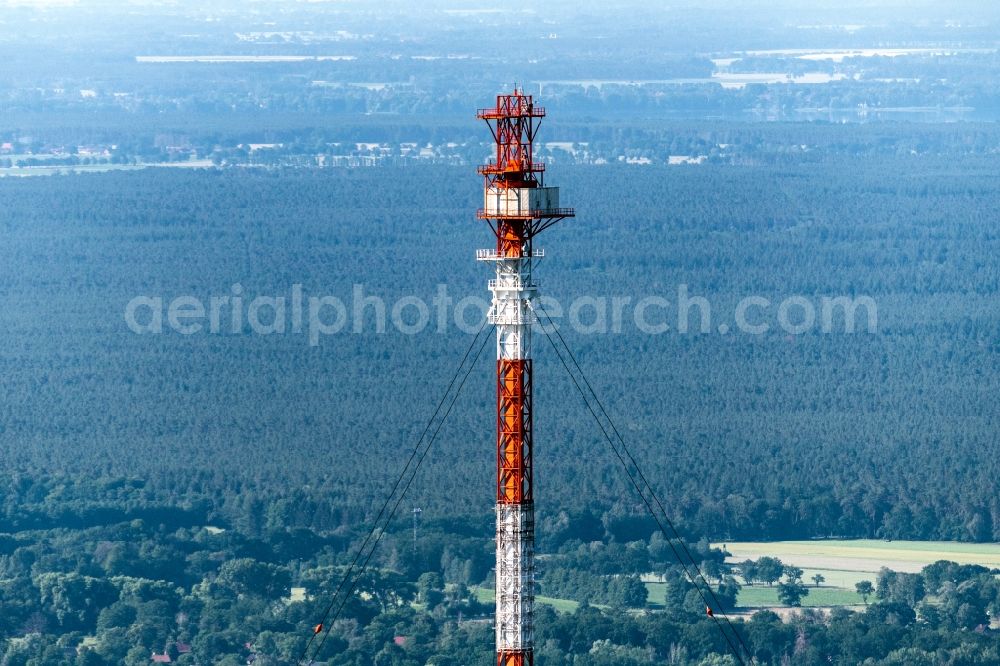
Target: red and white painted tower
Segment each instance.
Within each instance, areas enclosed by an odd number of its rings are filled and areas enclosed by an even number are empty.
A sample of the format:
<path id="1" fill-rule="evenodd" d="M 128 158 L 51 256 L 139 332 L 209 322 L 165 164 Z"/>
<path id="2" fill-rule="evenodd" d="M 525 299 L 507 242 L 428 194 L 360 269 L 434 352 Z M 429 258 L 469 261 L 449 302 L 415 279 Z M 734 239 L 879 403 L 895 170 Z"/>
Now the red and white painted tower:
<path id="1" fill-rule="evenodd" d="M 497 666 L 529 666 L 533 665 L 534 545 L 531 328 L 535 320 L 530 302 L 537 297 L 537 286 L 532 279 L 532 264 L 544 254 L 532 246 L 536 234 L 563 218 L 574 216 L 573 210 L 559 207 L 558 188 L 543 186 L 544 165 L 533 160 L 533 141 L 545 111 L 515 87 L 513 93 L 497 96 L 495 108 L 479 109 L 477 117 L 486 121 L 495 139 L 496 159 L 477 169 L 485 178 L 484 208 L 478 211 L 477 218 L 487 220 L 496 237 L 496 248 L 477 251 L 477 259 L 495 263 L 495 278 L 488 282 L 493 295 L 489 321 L 497 326 L 496 613 L 495 617 Z"/>

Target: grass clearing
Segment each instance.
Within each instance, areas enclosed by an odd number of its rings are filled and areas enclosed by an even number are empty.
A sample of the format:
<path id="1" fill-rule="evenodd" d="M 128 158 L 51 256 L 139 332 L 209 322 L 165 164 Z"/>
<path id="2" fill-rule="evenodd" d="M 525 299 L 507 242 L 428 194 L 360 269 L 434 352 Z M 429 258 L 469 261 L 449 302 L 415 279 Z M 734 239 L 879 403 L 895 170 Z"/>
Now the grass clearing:
<path id="1" fill-rule="evenodd" d="M 849 586 L 825 582 L 821 587 L 815 587 L 810 583 L 806 584 L 810 594 L 802 599 L 802 607 L 829 606 L 860 605 L 863 601 L 853 588 L 853 581 Z M 751 587 L 744 586 L 739 593 L 737 604 L 742 608 L 753 608 L 783 606 L 777 597 L 777 588 L 759 584 Z M 648 606 L 656 609 L 665 607 L 666 583 L 646 580 L 645 584 L 648 591 Z M 827 572 L 821 572 L 826 576 Z"/>
<path id="2" fill-rule="evenodd" d="M 978 564 L 992 568 L 1000 568 L 1000 544 L 983 544 L 947 542 L 893 541 L 870 540 L 816 540 L 810 541 L 756 542 L 736 542 L 712 545 L 723 546 L 732 554 L 731 563 L 766 555 L 778 557 L 783 561 L 807 569 L 819 570 L 876 572 L 883 566 L 901 572 L 918 572 L 925 566 L 938 560 L 948 560 L 964 564 Z"/>
<path id="3" fill-rule="evenodd" d="M 535 596 L 536 603 L 547 605 L 553 607 L 556 611 L 564 613 L 571 613 L 576 611 L 580 604 L 574 600 L 555 598 L 544 596 Z M 480 603 L 492 604 L 495 600 L 494 589 L 475 586 L 470 588 Z"/>
<path id="4" fill-rule="evenodd" d="M 101 173 L 113 171 L 124 171 L 144 168 L 143 166 L 135 165 L 98 164 L 94 165 L 70 165 L 48 166 L 8 167 L 0 168 L 0 177 L 21 177 L 42 176 L 63 175 L 71 173 Z"/>
<path id="5" fill-rule="evenodd" d="M 870 580 L 874 585 L 876 572 L 856 571 L 849 570 L 804 568 L 803 581 L 808 587 L 812 588 L 814 584 L 812 576 L 819 574 L 823 576 L 824 580 L 821 587 L 835 587 L 849 589 L 854 589 L 855 584 L 863 580 Z"/>
<path id="6" fill-rule="evenodd" d="M 0 177 L 21 177 L 67 175 L 77 173 L 102 173 L 114 171 L 132 171 L 149 168 L 216 168 L 215 164 L 209 159 L 201 159 L 176 162 L 166 162 L 127 164 L 111 164 L 105 163 L 95 164 L 36 166 L 22 166 L 0 167 Z"/>
<path id="7" fill-rule="evenodd" d="M 855 591 L 833 587 L 822 587 L 816 588 L 808 586 L 809 594 L 801 599 L 802 607 L 860 605 L 864 602 Z M 778 600 L 777 587 L 758 586 L 744 587 L 740 592 L 738 598 L 738 606 L 750 608 L 782 606 L 784 605 Z"/>
<path id="8" fill-rule="evenodd" d="M 647 604 L 654 608 L 661 608 L 665 606 L 665 598 L 667 585 L 663 582 L 645 580 L 644 583 L 648 591 Z"/>
<path id="9" fill-rule="evenodd" d="M 855 585 L 862 580 L 875 582 L 878 571 L 883 566 L 902 572 L 918 572 L 926 565 L 942 559 L 968 564 L 976 564 L 1000 569 L 1000 544 L 863 540 L 818 540 L 810 541 L 715 543 L 714 547 L 725 547 L 732 555 L 726 561 L 733 563 L 765 556 L 778 557 L 785 563 L 803 568 L 803 582 L 810 592 L 802 600 L 802 607 L 862 606 L 864 602 L 855 590 Z M 782 607 L 777 595 L 777 586 L 756 585 L 742 587 L 738 597 L 738 607 L 746 609 Z M 648 592 L 647 607 L 660 610 L 665 606 L 666 584 L 653 574 L 645 574 L 642 578 Z M 573 612 L 580 604 L 574 600 L 538 596 L 536 602 L 551 606 L 561 612 Z M 473 589 L 480 602 L 493 603 L 493 589 L 478 587 Z M 817 588 L 811 578 L 818 574 L 823 576 L 823 583 Z"/>
<path id="10" fill-rule="evenodd" d="M 854 591 L 855 584 L 865 579 L 875 583 L 879 569 L 883 567 L 902 572 L 917 573 L 925 566 L 939 560 L 948 560 L 964 564 L 978 564 L 992 568 L 1000 567 L 1000 544 L 982 544 L 946 542 L 861 540 L 812 540 L 808 541 L 762 542 L 735 542 L 712 545 L 725 548 L 731 555 L 726 561 L 733 563 L 765 556 L 777 557 L 784 563 L 803 568 L 803 581 L 809 589 L 809 595 L 802 600 L 803 606 L 838 606 L 863 604 L 862 598 Z M 776 589 L 759 584 L 741 589 L 738 604 L 743 607 L 756 607 L 779 606 Z M 812 575 L 821 574 L 825 580 L 819 588 L 813 587 Z"/>

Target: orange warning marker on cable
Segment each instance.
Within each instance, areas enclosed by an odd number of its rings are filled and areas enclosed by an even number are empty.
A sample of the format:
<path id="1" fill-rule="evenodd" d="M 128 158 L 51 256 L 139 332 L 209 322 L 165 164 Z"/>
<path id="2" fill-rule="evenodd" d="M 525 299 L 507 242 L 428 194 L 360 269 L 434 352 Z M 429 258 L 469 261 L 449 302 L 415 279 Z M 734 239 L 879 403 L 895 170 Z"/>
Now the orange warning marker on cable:
<path id="1" fill-rule="evenodd" d="M 712 609 L 708 606 L 706 606 L 706 615 L 709 617 L 714 617 L 714 615 Z"/>
<path id="2" fill-rule="evenodd" d="M 320 623 L 314 627 L 314 635 L 318 635 L 322 632 L 324 627 L 322 623 Z"/>

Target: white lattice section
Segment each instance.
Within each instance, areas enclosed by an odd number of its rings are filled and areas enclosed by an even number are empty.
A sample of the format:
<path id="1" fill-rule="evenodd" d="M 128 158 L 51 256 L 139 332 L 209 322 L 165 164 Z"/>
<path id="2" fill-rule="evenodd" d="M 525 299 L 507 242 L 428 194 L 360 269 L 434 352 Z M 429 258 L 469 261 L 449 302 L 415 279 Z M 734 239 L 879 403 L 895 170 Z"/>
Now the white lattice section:
<path id="1" fill-rule="evenodd" d="M 498 504 L 496 509 L 497 519 L 496 542 L 496 650 L 519 650 L 531 648 L 533 643 L 533 617 L 534 589 L 533 544 L 534 527 L 532 505 Z"/>
<path id="2" fill-rule="evenodd" d="M 496 261 L 496 278 L 489 280 L 489 287 L 493 294 L 492 304 L 488 317 L 490 322 L 497 325 L 497 360 L 514 360 L 525 359 L 530 356 L 531 336 L 531 326 L 536 320 L 535 313 L 529 308 L 529 300 L 536 297 L 537 289 L 531 279 L 532 265 L 532 257 L 502 259 Z"/>
<path id="3" fill-rule="evenodd" d="M 480 249 L 476 251 L 476 259 L 479 261 L 497 261 L 508 260 L 509 258 L 495 249 Z M 543 249 L 537 249 L 532 251 L 531 258 L 538 259 L 544 258 L 545 254 Z"/>

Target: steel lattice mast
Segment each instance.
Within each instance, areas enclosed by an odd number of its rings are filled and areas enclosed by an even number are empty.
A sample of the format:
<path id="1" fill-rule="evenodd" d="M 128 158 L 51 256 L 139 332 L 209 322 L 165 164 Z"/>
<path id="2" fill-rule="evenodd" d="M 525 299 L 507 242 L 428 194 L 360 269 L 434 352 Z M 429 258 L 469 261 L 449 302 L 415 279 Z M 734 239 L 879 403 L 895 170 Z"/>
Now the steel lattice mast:
<path id="1" fill-rule="evenodd" d="M 496 275 L 488 284 L 493 296 L 489 319 L 497 329 L 496 612 L 495 622 L 497 666 L 529 666 L 533 665 L 534 545 L 531 328 L 535 318 L 529 302 L 537 297 L 537 287 L 532 278 L 532 263 L 544 253 L 533 248 L 534 236 L 561 219 L 574 216 L 573 209 L 559 208 L 558 188 L 543 186 L 544 164 L 533 161 L 533 141 L 545 109 L 533 105 L 533 99 L 515 87 L 513 93 L 497 96 L 495 108 L 479 110 L 477 117 L 486 121 L 495 139 L 496 159 L 477 169 L 485 178 L 484 208 L 478 211 L 477 218 L 487 220 L 496 237 L 496 249 L 477 251 L 477 259 L 495 263 Z"/>

